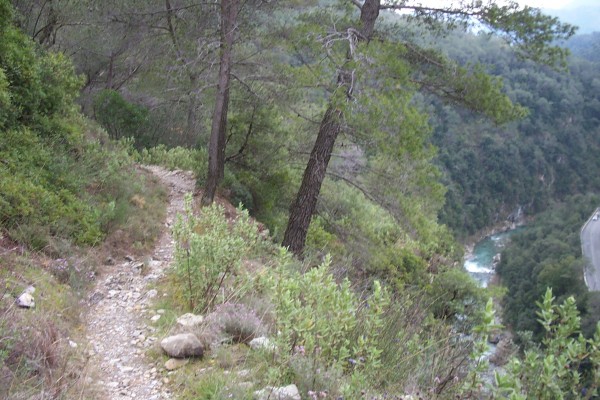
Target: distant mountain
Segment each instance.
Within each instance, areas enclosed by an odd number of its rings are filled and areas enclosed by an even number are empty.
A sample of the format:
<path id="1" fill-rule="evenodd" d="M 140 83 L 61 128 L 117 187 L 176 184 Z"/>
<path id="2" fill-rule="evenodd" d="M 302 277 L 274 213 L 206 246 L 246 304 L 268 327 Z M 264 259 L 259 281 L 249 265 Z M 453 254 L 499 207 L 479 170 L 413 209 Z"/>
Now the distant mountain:
<path id="1" fill-rule="evenodd" d="M 574 56 L 579 57 L 594 62 L 600 62 L 600 32 L 596 32 L 589 34 L 577 35 L 570 39 L 566 44 Z"/>

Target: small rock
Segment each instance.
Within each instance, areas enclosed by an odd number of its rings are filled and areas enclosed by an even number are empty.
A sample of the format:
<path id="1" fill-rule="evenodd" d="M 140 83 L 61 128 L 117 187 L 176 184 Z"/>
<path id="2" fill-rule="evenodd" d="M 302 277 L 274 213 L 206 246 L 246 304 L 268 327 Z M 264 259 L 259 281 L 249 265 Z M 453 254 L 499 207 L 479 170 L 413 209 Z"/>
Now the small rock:
<path id="1" fill-rule="evenodd" d="M 134 260 L 133 256 L 129 255 L 126 255 L 124 258 L 125 260 L 129 262 L 133 262 Z"/>
<path id="2" fill-rule="evenodd" d="M 91 304 L 95 304 L 99 302 L 104 298 L 104 294 L 103 294 L 100 292 L 97 291 L 91 295 L 89 299 L 89 303 Z"/>
<path id="3" fill-rule="evenodd" d="M 165 363 L 165 367 L 168 371 L 172 371 L 180 368 L 189 363 L 189 359 L 181 359 L 171 358 Z"/>
<path id="4" fill-rule="evenodd" d="M 146 298 L 149 299 L 155 298 L 158 294 L 158 291 L 155 289 L 151 289 L 153 290 L 149 290 L 146 294 Z"/>
<path id="5" fill-rule="evenodd" d="M 243 369 L 245 370 L 240 370 L 237 372 L 237 376 L 241 378 L 245 378 L 249 376 L 251 372 L 247 369 Z"/>
<path id="6" fill-rule="evenodd" d="M 132 265 L 132 270 L 137 273 L 141 273 L 142 272 L 144 267 L 144 263 L 143 262 L 139 262 Z"/>
<path id="7" fill-rule="evenodd" d="M 196 315 L 192 313 L 187 313 L 177 318 L 176 322 L 180 325 L 185 328 L 194 328 L 198 326 L 203 322 L 204 318 L 200 315 Z"/>
<path id="8" fill-rule="evenodd" d="M 491 344 L 496 345 L 499 343 L 502 338 L 502 336 L 500 335 L 490 335 L 488 338 L 488 342 Z"/>
<path id="9" fill-rule="evenodd" d="M 161 317 L 161 315 L 157 314 L 158 315 L 153 315 L 155 316 L 151 317 L 151 321 L 153 322 L 157 322 Z"/>
<path id="10" fill-rule="evenodd" d="M 77 348 L 78 346 L 79 345 L 75 342 L 71 340 L 69 340 L 69 346 L 72 348 Z"/>
<path id="11" fill-rule="evenodd" d="M 16 301 L 16 305 L 23 308 L 34 308 L 35 306 L 35 302 L 33 297 L 30 293 L 24 292 L 19 297 Z"/>
<path id="12" fill-rule="evenodd" d="M 287 386 L 278 388 L 268 387 L 259 391 L 254 392 L 254 399 L 259 400 L 301 400 L 301 399 L 297 386 L 293 384 Z"/>
<path id="13" fill-rule="evenodd" d="M 157 314 L 160 314 L 161 315 L 165 314 L 166 311 L 163 309 L 159 309 L 158 311 L 157 309 Z"/>
<path id="14" fill-rule="evenodd" d="M 168 337 L 162 340 L 160 344 L 164 352 L 171 357 L 178 358 L 183 358 L 193 356 L 202 356 L 204 350 L 202 345 L 198 338 L 193 334 L 189 333 L 185 333 Z"/>
<path id="15" fill-rule="evenodd" d="M 247 344 L 254 350 L 259 350 L 263 349 L 268 350 L 275 350 L 275 346 L 268 337 L 259 337 L 252 340 Z"/>

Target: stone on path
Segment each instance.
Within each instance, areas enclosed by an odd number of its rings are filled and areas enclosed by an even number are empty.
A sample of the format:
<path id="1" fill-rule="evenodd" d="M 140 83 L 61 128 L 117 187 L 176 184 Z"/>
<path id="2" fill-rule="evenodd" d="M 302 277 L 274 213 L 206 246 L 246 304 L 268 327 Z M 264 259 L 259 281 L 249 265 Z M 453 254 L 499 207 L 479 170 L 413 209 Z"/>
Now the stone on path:
<path id="1" fill-rule="evenodd" d="M 204 349 L 199 339 L 194 334 L 188 333 L 184 333 L 165 338 L 160 342 L 161 347 L 165 353 L 171 357 L 178 358 L 192 357 L 195 356 L 202 357 Z"/>

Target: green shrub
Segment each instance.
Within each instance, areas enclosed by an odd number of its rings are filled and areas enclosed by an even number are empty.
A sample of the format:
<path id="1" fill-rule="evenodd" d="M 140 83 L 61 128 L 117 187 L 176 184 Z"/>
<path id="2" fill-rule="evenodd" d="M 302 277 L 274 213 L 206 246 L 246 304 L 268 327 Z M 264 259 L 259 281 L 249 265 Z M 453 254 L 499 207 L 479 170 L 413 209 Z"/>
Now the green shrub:
<path id="1" fill-rule="evenodd" d="M 542 348 L 533 348 L 526 350 L 522 360 L 515 357 L 511 358 L 506 368 L 506 374 L 496 373 L 496 386 L 494 390 L 498 395 L 507 396 L 512 399 L 543 399 L 576 398 L 583 395 L 584 398 L 590 398 L 597 395 L 597 390 L 600 383 L 600 323 L 593 338 L 586 340 L 580 332 L 580 319 L 574 297 L 569 297 L 560 305 L 555 305 L 552 290 L 548 287 L 541 303 L 537 301 L 539 322 L 546 332 Z"/>
<path id="2" fill-rule="evenodd" d="M 179 215 L 174 227 L 174 236 L 176 241 L 175 252 L 175 277 L 183 289 L 191 310 L 204 311 L 213 307 L 216 303 L 219 292 L 227 278 L 238 275 L 243 260 L 259 242 L 258 230 L 256 224 L 252 223 L 246 211 L 238 210 L 238 215 L 230 225 L 221 206 L 214 204 L 202 209 L 202 213 L 197 217 L 193 215 L 192 204 L 192 196 L 188 194 L 185 201 L 185 215 Z"/>
<path id="3" fill-rule="evenodd" d="M 205 175 L 208 157 L 205 149 L 189 149 L 181 147 L 167 148 L 165 145 L 161 144 L 154 147 L 142 149 L 140 152 L 135 154 L 137 161 L 143 164 L 161 165 L 171 170 L 179 169 L 184 170 L 194 171 L 200 181 Z"/>
<path id="4" fill-rule="evenodd" d="M 94 113 L 96 118 L 100 125 L 106 129 L 112 139 L 133 138 L 137 144 L 143 147 L 144 137 L 151 128 L 149 112 L 147 108 L 129 102 L 122 97 L 120 93 L 114 90 L 107 89 L 98 93 L 94 101 Z"/>
<path id="5" fill-rule="evenodd" d="M 375 373 L 381 365 L 379 358 L 381 351 L 378 340 L 383 323 L 383 314 L 389 303 L 388 295 L 378 282 L 374 282 L 373 294 L 363 300 L 352 291 L 348 280 L 344 280 L 341 284 L 336 283 L 329 270 L 330 259 L 328 256 L 321 266 L 314 268 L 303 274 L 291 272 L 283 272 L 273 278 L 272 285 L 276 321 L 277 341 L 280 349 L 291 357 L 310 357 L 315 360 L 315 368 L 323 367 L 328 369 L 345 371 L 349 378 L 348 382 L 359 379 L 367 373 Z M 348 383 L 349 387 L 340 389 L 344 392 L 360 389 Z"/>
<path id="6" fill-rule="evenodd" d="M 496 371 L 493 385 L 486 384 L 483 375 L 487 370 L 487 362 L 484 355 L 487 349 L 487 337 L 494 327 L 493 322 L 494 318 L 490 300 L 486 309 L 486 316 L 481 324 L 472 331 L 479 337 L 474 346 L 473 358 L 476 362 L 472 364 L 474 368 L 465 382 L 463 394 L 471 398 L 505 398 L 513 400 L 523 400 L 534 399 L 547 400 L 556 399 L 595 398 L 598 394 L 598 387 L 600 383 L 600 323 L 598 323 L 595 335 L 590 339 L 585 339 L 580 331 L 580 319 L 574 297 L 569 297 L 560 305 L 555 305 L 552 290 L 548 287 L 541 302 L 537 302 L 539 322 L 546 333 L 542 346 L 534 345 L 525 350 L 524 354 L 512 356 L 503 371 Z"/>
<path id="7" fill-rule="evenodd" d="M 81 82 L 68 58 L 61 54 L 45 52 L 36 48 L 32 40 L 11 25 L 12 13 L 10 2 L 0 0 L 0 13 L 2 37 L 0 44 L 0 226 L 10 233 L 11 237 L 36 249 L 46 248 L 53 237 L 68 238 L 77 244 L 96 244 L 101 240 L 117 214 L 120 204 L 115 193 L 126 187 L 123 183 L 132 160 L 117 145 L 109 150 L 97 142 L 88 140 L 86 134 L 94 129 L 76 111 L 74 100 L 78 95 Z"/>

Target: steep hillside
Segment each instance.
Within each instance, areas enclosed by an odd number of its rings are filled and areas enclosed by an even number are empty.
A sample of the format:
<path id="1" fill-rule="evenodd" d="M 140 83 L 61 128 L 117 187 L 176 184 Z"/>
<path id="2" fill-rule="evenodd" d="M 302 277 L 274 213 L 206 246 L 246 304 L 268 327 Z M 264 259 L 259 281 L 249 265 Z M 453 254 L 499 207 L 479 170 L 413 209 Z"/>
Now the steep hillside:
<path id="1" fill-rule="evenodd" d="M 560 67 L 566 52 L 553 40 L 571 37 L 574 28 L 531 9 L 476 1 L 448 9 L 424 8 L 405 1 L 392 3 L 340 0 L 265 2 L 167 0 L 104 2 L 12 1 L 19 13 L 13 13 L 9 1 L 0 0 L 0 164 L 1 284 L 7 288 L 0 303 L 0 397 L 104 398 L 265 399 L 286 392 L 295 400 L 325 398 L 559 398 L 597 392 L 600 333 L 586 341 L 574 335 L 581 327 L 574 298 L 556 290 L 563 303 L 556 305 L 551 291 L 545 291 L 540 304 L 545 346 L 529 346 L 525 363 L 507 339 L 494 361 L 507 367 L 495 380 L 488 379 L 488 337 L 498 335 L 491 296 L 501 292 L 479 288 L 460 267 L 462 250 L 456 238 L 503 219 L 517 208 L 536 213 L 554 200 L 598 185 L 595 64 L 573 61 L 570 76 L 549 68 Z M 192 170 L 205 189 L 202 199 L 187 193 L 195 183 L 191 174 L 150 168 L 160 179 L 182 177 L 171 188 L 168 218 L 165 225 L 165 193 L 159 181 L 133 160 Z M 511 43 L 454 30 L 473 23 L 473 17 Z M 241 206 L 213 202 L 213 190 Z M 511 98 L 530 107 L 528 116 Z M 80 108 L 101 125 L 101 129 L 80 113 Z M 473 66 L 472 59 L 489 63 L 489 67 Z M 506 76 L 505 88 L 494 74 Z M 74 66 L 61 50 L 73 55 Z"/>
<path id="2" fill-rule="evenodd" d="M 77 398 L 88 377 L 81 317 L 83 302 L 90 284 L 96 277 L 96 267 L 107 257 L 142 254 L 152 245 L 161 231 L 164 212 L 164 191 L 153 176 L 137 169 L 128 154 L 126 145 L 110 142 L 105 132 L 80 114 L 74 101 L 79 93 L 81 78 L 75 75 L 72 64 L 63 54 L 44 51 L 15 27 L 10 2 L 2 0 L 0 4 L 0 288 L 0 397 L 7 399 L 56 398 Z"/>
<path id="3" fill-rule="evenodd" d="M 466 112 L 462 112 L 436 101 L 431 102 L 434 131 L 433 142 L 439 149 L 438 161 L 445 173 L 444 181 L 448 188 L 445 205 L 440 219 L 460 235 L 467 235 L 512 217 L 520 210 L 531 216 L 547 208 L 553 200 L 561 200 L 578 193 L 597 192 L 600 188 L 600 97 L 599 64 L 576 57 L 579 52 L 569 59 L 568 71 L 556 71 L 519 60 L 499 41 L 491 40 L 485 36 L 457 34 L 449 38 L 440 46 L 463 63 L 481 62 L 488 65 L 491 72 L 502 77 L 508 94 L 513 100 L 529 109 L 528 116 L 510 125 L 498 127 Z M 591 52 L 599 42 L 590 37 L 584 42 L 575 37 L 574 42 Z"/>

